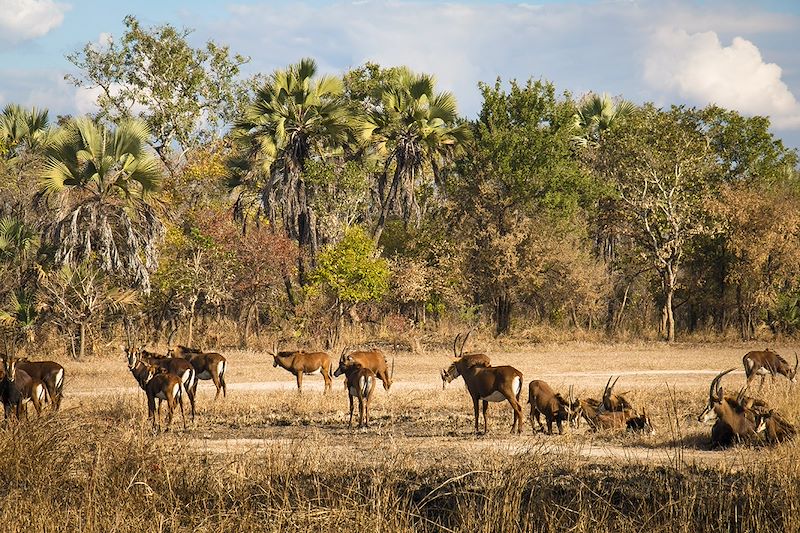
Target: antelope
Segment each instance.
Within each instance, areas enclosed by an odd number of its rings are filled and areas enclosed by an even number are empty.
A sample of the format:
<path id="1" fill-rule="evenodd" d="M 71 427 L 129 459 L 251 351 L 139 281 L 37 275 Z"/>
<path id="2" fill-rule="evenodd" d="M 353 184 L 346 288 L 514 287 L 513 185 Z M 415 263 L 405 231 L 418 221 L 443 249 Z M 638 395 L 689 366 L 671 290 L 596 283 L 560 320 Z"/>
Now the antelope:
<path id="1" fill-rule="evenodd" d="M 747 387 L 749 388 L 750 383 L 756 376 L 760 376 L 761 380 L 759 390 L 763 389 L 764 381 L 767 375 L 771 375 L 773 384 L 777 373 L 783 375 L 792 383 L 796 383 L 796 375 L 799 362 L 796 352 L 795 355 L 796 363 L 793 369 L 786 360 L 777 353 L 769 349 L 762 351 L 751 351 L 745 354 L 743 358 L 743 363 L 747 379 Z"/>
<path id="2" fill-rule="evenodd" d="M 196 380 L 194 387 L 196 388 L 197 384 L 197 380 L 212 380 L 216 388 L 215 400 L 218 399 L 221 390 L 224 397 L 226 396 L 226 383 L 224 377 L 227 366 L 226 358 L 217 352 L 204 352 L 198 349 L 178 345 L 177 347 L 168 349 L 167 356 L 172 357 L 182 358 L 190 362 L 194 368 Z"/>
<path id="3" fill-rule="evenodd" d="M 18 358 L 16 368 L 25 372 L 32 378 L 41 381 L 47 389 L 47 394 L 52 404 L 54 410 L 59 410 L 61 402 L 63 398 L 63 389 L 65 373 L 64 368 L 59 364 L 52 361 L 30 361 L 26 358 Z"/>
<path id="4" fill-rule="evenodd" d="M 562 422 L 572 419 L 572 410 L 575 405 L 572 396 L 572 387 L 570 387 L 570 397 L 568 401 L 563 398 L 560 393 L 555 393 L 551 387 L 543 381 L 539 380 L 532 380 L 529 385 L 528 403 L 530 404 L 530 416 L 532 428 L 535 434 L 536 428 L 534 424 L 534 419 L 544 433 L 544 427 L 540 420 L 540 414 L 544 415 L 547 425 L 547 431 L 548 435 L 552 435 L 552 426 L 554 420 L 556 422 L 559 434 L 563 434 Z"/>
<path id="5" fill-rule="evenodd" d="M 296 377 L 298 391 L 302 391 L 302 387 L 303 375 L 321 374 L 324 381 L 324 392 L 331 390 L 332 376 L 332 365 L 328 353 L 324 352 L 284 351 L 278 351 L 276 342 L 273 347 L 273 351 L 269 352 L 273 357 L 273 367 L 279 366 L 288 371 Z"/>
<path id="6" fill-rule="evenodd" d="M 180 378 L 190 402 L 191 414 L 192 423 L 195 419 L 197 378 L 195 369 L 190 362 L 182 358 L 171 358 L 139 348 L 138 350 L 132 349 L 128 346 L 121 346 L 128 359 L 129 363 L 129 368 L 135 365 L 137 361 L 141 361 L 145 364 L 152 365 L 165 370 L 170 373 L 174 374 Z"/>
<path id="7" fill-rule="evenodd" d="M 604 389 L 602 400 L 598 409 L 599 412 L 618 412 L 628 410 L 633 410 L 633 408 L 629 401 L 625 398 L 624 394 L 613 394 L 613 389 L 619 379 L 619 375 L 611 384 L 612 375 L 608 381 Z"/>
<path id="8" fill-rule="evenodd" d="M 463 377 L 470 395 L 473 401 L 475 420 L 475 433 L 479 434 L 479 401 L 482 401 L 482 407 L 484 423 L 484 435 L 488 432 L 486 413 L 489 402 L 501 402 L 507 399 L 514 411 L 514 419 L 512 424 L 511 433 L 513 434 L 516 426 L 517 434 L 521 433 L 522 414 L 519 399 L 522 388 L 523 373 L 510 366 L 485 367 L 477 365 L 464 358 L 458 358 L 446 369 L 441 371 L 442 380 L 448 383 L 456 379 L 459 375 Z"/>
<path id="9" fill-rule="evenodd" d="M 27 410 L 26 405 L 29 400 L 34 405 L 37 415 L 41 414 L 42 405 L 47 399 L 47 390 L 45 386 L 39 379 L 33 378 L 23 370 L 17 368 L 18 360 L 7 355 L 3 360 L 3 368 L 4 374 L 0 383 L 0 395 L 4 408 L 5 418 L 8 419 L 12 412 L 12 407 L 16 418 L 20 419 L 20 413 L 24 410 L 27 420 Z"/>
<path id="10" fill-rule="evenodd" d="M 364 367 L 348 354 L 337 370 L 339 377 L 343 372 L 346 377 L 346 384 L 348 393 L 350 412 L 348 427 L 352 429 L 352 424 L 354 408 L 354 398 L 358 399 L 359 409 L 359 428 L 365 427 L 369 427 L 369 405 L 375 388 L 376 380 L 376 374 L 371 369 Z"/>
<path id="11" fill-rule="evenodd" d="M 339 365 L 333 375 L 337 377 L 341 375 L 345 372 L 345 367 L 348 359 L 357 363 L 361 366 L 370 370 L 374 373 L 376 377 L 382 381 L 384 389 L 388 391 L 391 387 L 394 367 L 394 359 L 392 362 L 392 370 L 390 374 L 387 362 L 384 355 L 381 351 L 376 349 L 367 351 L 363 350 L 347 353 L 348 349 L 346 346 L 340 357 Z"/>
<path id="12" fill-rule="evenodd" d="M 492 365 L 490 359 L 485 353 L 471 353 L 463 354 L 463 349 L 471 332 L 470 330 L 466 335 L 461 345 L 460 350 L 457 351 L 457 347 L 461 334 L 458 334 L 454 340 L 453 347 L 453 354 L 456 359 L 462 358 L 469 362 L 470 365 L 488 367 Z M 443 377 L 442 382 L 442 389 L 444 390 L 448 382 Z"/>
<path id="13" fill-rule="evenodd" d="M 128 367 L 142 390 L 146 393 L 148 405 L 148 418 L 153 419 L 153 428 L 160 430 L 161 406 L 162 401 L 166 400 L 168 408 L 167 428 L 170 428 L 176 400 L 180 405 L 184 428 L 186 429 L 181 389 L 182 383 L 181 378 L 162 367 L 145 363 L 138 358 L 136 352 L 128 351 Z M 155 418 L 155 402 L 158 398 L 158 419 Z"/>
<path id="14" fill-rule="evenodd" d="M 726 446 L 736 442 L 751 439 L 766 428 L 766 417 L 746 408 L 745 388 L 741 389 L 736 399 L 726 397 L 720 384 L 722 377 L 736 369 L 732 368 L 718 374 L 712 381 L 710 386 L 708 403 L 697 419 L 701 422 L 708 422 L 716 420 L 711 432 L 711 441 L 713 446 Z"/>

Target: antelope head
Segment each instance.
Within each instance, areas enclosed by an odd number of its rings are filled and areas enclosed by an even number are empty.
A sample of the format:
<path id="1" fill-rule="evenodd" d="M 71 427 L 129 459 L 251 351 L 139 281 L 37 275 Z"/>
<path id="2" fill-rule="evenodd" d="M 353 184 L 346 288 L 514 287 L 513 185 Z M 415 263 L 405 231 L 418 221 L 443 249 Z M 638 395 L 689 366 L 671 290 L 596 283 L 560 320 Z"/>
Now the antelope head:
<path id="1" fill-rule="evenodd" d="M 698 421 L 707 423 L 717 419 L 717 414 L 715 408 L 721 404 L 724 400 L 724 392 L 722 387 L 720 384 L 721 378 L 736 369 L 735 368 L 731 368 L 718 374 L 712 381 L 710 386 L 708 402 L 705 408 L 698 418 Z M 740 398 L 744 395 L 740 390 Z"/>
<path id="2" fill-rule="evenodd" d="M 459 368 L 458 370 L 456 363 L 459 360 L 457 359 L 451 363 L 448 368 L 441 370 L 441 377 L 443 384 L 443 391 L 447 383 L 448 384 L 460 376 Z"/>
<path id="3" fill-rule="evenodd" d="M 7 354 L 3 359 L 3 369 L 6 379 L 11 382 L 14 382 L 16 377 L 16 365 L 18 360 Z"/>
<path id="4" fill-rule="evenodd" d="M 277 367 L 278 365 L 278 344 L 276 340 L 273 344 L 273 347 L 272 352 L 268 352 L 273 356 L 273 367 Z"/>
<path id="5" fill-rule="evenodd" d="M 333 374 L 336 377 L 340 376 L 345 373 L 348 367 L 355 363 L 348 353 L 351 347 L 346 346 L 343 350 L 339 360 L 339 365 Z"/>
<path id="6" fill-rule="evenodd" d="M 579 426 L 583 411 L 580 400 L 574 397 L 574 386 L 570 384 L 569 391 L 569 401 L 567 410 L 568 410 L 569 421 L 570 427 L 577 429 Z"/>

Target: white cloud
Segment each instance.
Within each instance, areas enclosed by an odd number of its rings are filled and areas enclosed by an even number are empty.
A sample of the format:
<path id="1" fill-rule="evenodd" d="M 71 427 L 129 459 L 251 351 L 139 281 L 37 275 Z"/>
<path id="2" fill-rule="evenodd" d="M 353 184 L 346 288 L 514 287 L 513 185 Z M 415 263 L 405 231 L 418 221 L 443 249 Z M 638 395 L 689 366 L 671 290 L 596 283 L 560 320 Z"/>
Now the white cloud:
<path id="1" fill-rule="evenodd" d="M 769 115 L 778 128 L 800 128 L 800 104 L 782 79 L 782 69 L 777 64 L 765 62 L 757 46 L 743 37 L 735 37 L 729 46 L 724 46 L 715 32 L 689 33 L 685 31 L 670 28 L 659 31 L 654 37 L 650 54 L 645 63 L 644 78 L 656 90 L 673 92 L 700 105 L 712 103 L 750 115 Z"/>
<path id="2" fill-rule="evenodd" d="M 55 2 L 51 0 L 0 0 L 0 42 L 13 44 L 43 36 L 53 29 L 61 25 L 63 21 L 65 12 L 70 9 L 70 5 Z"/>

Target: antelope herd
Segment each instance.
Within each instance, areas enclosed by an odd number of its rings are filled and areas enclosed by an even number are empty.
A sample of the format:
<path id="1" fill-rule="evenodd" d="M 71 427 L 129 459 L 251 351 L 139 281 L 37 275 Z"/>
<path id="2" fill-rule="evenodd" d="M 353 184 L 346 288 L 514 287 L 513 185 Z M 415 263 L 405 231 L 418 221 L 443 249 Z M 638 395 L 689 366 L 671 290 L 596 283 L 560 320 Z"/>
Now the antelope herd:
<path id="1" fill-rule="evenodd" d="M 736 368 L 731 368 L 717 374 L 711 382 L 706 407 L 698 417 L 700 423 L 713 423 L 710 436 L 711 446 L 722 447 L 741 442 L 776 444 L 791 438 L 796 434 L 795 426 L 763 400 L 748 395 L 751 382 L 761 376 L 760 391 L 768 374 L 773 380 L 780 374 L 795 384 L 799 361 L 796 353 L 794 367 L 773 350 L 751 351 L 742 357 L 747 383 L 735 393 L 725 392 L 722 379 Z M 122 348 L 131 374 L 147 397 L 148 415 L 155 431 L 160 431 L 162 401 L 167 403 L 166 428 L 170 428 L 176 406 L 180 409 L 184 430 L 186 426 L 183 396 L 189 398 L 191 419 L 195 420 L 198 380 L 211 380 L 216 388 L 215 400 L 226 395 L 226 358 L 220 354 L 179 345 L 173 347 L 169 347 L 165 354 L 148 351 L 143 346 L 135 347 L 130 338 Z M 584 420 L 592 431 L 622 429 L 654 434 L 655 429 L 644 407 L 636 409 L 624 393 L 613 392 L 618 379 L 610 376 L 599 398 L 577 398 L 571 385 L 566 397 L 540 379 L 529 381 L 527 403 L 530 407 L 529 419 L 533 433 L 546 430 L 552 436 L 554 423 L 559 434 L 563 434 L 565 424 L 577 429 Z M 371 402 L 378 379 L 388 393 L 393 382 L 394 358 L 390 367 L 385 355 L 379 349 L 359 350 L 344 349 L 335 370 L 327 352 L 279 351 L 276 343 L 270 353 L 274 367 L 281 367 L 295 376 L 298 391 L 302 392 L 303 375 L 320 374 L 324 381 L 324 393 L 331 391 L 333 377 L 344 375 L 349 402 L 349 427 L 353 426 L 354 404 L 358 402 L 358 427 L 369 427 Z M 480 433 L 479 414 L 483 412 L 483 433 L 488 433 L 487 408 L 490 402 L 508 402 L 513 411 L 512 433 L 521 433 L 523 420 L 520 398 L 523 387 L 523 373 L 511 366 L 495 366 L 485 353 L 463 352 L 469 334 L 456 336 L 453 345 L 453 356 L 449 365 L 440 372 L 443 387 L 461 376 L 472 402 L 475 434 Z M 52 361 L 35 361 L 3 354 L 0 381 L 0 395 L 6 418 L 27 416 L 27 404 L 31 402 L 38 415 L 48 403 L 57 411 L 61 404 L 65 378 L 64 367 Z"/>

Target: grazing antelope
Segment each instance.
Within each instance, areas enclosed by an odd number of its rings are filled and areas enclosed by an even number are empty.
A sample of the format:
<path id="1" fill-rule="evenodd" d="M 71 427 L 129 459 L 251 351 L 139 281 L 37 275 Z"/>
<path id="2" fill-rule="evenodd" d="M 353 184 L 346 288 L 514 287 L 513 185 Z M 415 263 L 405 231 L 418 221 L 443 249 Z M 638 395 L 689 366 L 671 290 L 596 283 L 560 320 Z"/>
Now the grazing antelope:
<path id="1" fill-rule="evenodd" d="M 16 368 L 25 372 L 32 378 L 41 381 L 47 389 L 47 394 L 52 404 L 54 410 L 59 410 L 61 402 L 63 398 L 63 389 L 65 373 L 64 368 L 59 364 L 52 361 L 30 361 L 26 358 L 19 358 L 17 362 Z"/>
<path id="2" fill-rule="evenodd" d="M 470 353 L 464 354 L 463 350 L 471 331 L 469 331 L 462 342 L 459 351 L 457 347 L 461 334 L 459 334 L 455 337 L 453 345 L 453 354 L 456 359 L 462 358 L 469 362 L 470 365 L 488 367 L 492 365 L 490 359 L 486 354 L 480 353 Z M 448 382 L 443 377 L 442 382 L 442 389 L 444 390 Z"/>
<path id="3" fill-rule="evenodd" d="M 771 375 L 773 384 L 777 373 L 783 375 L 792 383 L 796 383 L 796 376 L 799 360 L 795 352 L 796 363 L 793 369 L 786 360 L 777 353 L 769 349 L 762 351 L 751 351 L 745 354 L 743 358 L 743 363 L 747 379 L 747 387 L 749 388 L 750 382 L 757 376 L 761 377 L 759 389 L 763 388 L 764 382 L 767 375 Z"/>
<path id="4" fill-rule="evenodd" d="M 17 368 L 17 359 L 7 356 L 3 359 L 3 376 L 0 382 L 0 399 L 3 403 L 6 420 L 13 412 L 18 420 L 22 411 L 27 419 L 27 410 L 26 405 L 28 401 L 32 403 L 38 415 L 42 412 L 42 405 L 47 399 L 47 390 L 45 386 L 40 380 L 33 378 L 24 371 Z"/>
<path id="5" fill-rule="evenodd" d="M 369 426 L 369 406 L 375 387 L 377 375 L 370 369 L 364 367 L 350 356 L 346 356 L 344 360 L 337 369 L 337 377 L 343 373 L 346 377 L 346 384 L 348 393 L 350 412 L 348 427 L 352 428 L 352 424 L 354 408 L 354 398 L 358 399 L 359 409 L 359 428 Z"/>
<path id="6" fill-rule="evenodd" d="M 191 363 L 195 371 L 196 380 L 212 380 L 216 388 L 215 400 L 217 399 L 221 390 L 224 397 L 226 396 L 226 383 L 224 377 L 227 366 L 226 358 L 217 352 L 204 352 L 198 349 L 178 345 L 177 347 L 168 349 L 167 356 L 181 358 L 185 359 Z M 197 381 L 195 381 L 195 389 L 197 385 Z"/>
<path id="7" fill-rule="evenodd" d="M 544 416 L 547 423 L 547 431 L 548 435 L 552 435 L 552 425 L 555 420 L 559 434 L 563 434 L 562 422 L 570 420 L 573 408 L 572 389 L 570 386 L 570 397 L 569 401 L 565 400 L 560 393 L 555 393 L 551 387 L 543 381 L 539 380 L 532 380 L 529 385 L 528 403 L 530 404 L 530 414 L 532 429 L 535 434 L 536 428 L 534 424 L 534 419 L 544 433 L 544 427 L 540 420 L 540 414 Z"/>
<path id="8" fill-rule="evenodd" d="M 269 352 L 273 357 L 273 367 L 279 366 L 288 371 L 296 377 L 298 391 L 302 390 L 303 375 L 321 374 L 324 381 L 324 392 L 331 390 L 332 378 L 332 363 L 327 352 L 283 351 L 278 351 L 276 343 L 273 347 L 273 351 Z"/>
<path id="9" fill-rule="evenodd" d="M 188 361 L 182 358 L 178 358 L 166 357 L 157 353 L 148 351 L 142 348 L 136 349 L 132 349 L 128 346 L 121 346 L 128 359 L 129 367 L 135 366 L 137 361 L 141 361 L 145 364 L 152 365 L 165 370 L 170 373 L 174 374 L 180 378 L 190 403 L 191 415 L 192 422 L 195 420 L 197 379 L 195 370 L 192 364 Z"/>
<path id="10" fill-rule="evenodd" d="M 522 413 L 519 398 L 522 388 L 523 373 L 510 366 L 487 367 L 476 365 L 463 358 L 458 358 L 446 369 L 441 370 L 442 381 L 451 382 L 459 376 L 463 377 L 470 395 L 473 401 L 475 420 L 475 432 L 479 434 L 479 401 L 482 401 L 482 407 L 484 423 L 484 433 L 488 432 L 486 413 L 488 402 L 501 402 L 506 399 L 511 405 L 514 411 L 514 420 L 512 424 L 511 432 L 521 433 Z"/>
<path id="11" fill-rule="evenodd" d="M 744 407 L 746 388 L 742 389 L 736 399 L 726 396 L 720 383 L 723 376 L 736 369 L 732 368 L 718 374 L 712 381 L 710 386 L 708 402 L 704 410 L 697 419 L 701 422 L 708 422 L 716 420 L 711 432 L 711 442 L 713 446 L 727 446 L 733 443 L 751 439 L 766 428 L 766 419 L 761 415 Z"/>
<path id="12" fill-rule="evenodd" d="M 370 370 L 374 373 L 376 377 L 382 381 L 384 389 L 388 391 L 392 383 L 394 364 L 394 359 L 392 362 L 392 370 L 390 374 L 388 364 L 384 355 L 380 350 L 361 350 L 352 352 L 348 354 L 348 348 L 346 347 L 340 356 L 339 365 L 333 375 L 337 377 L 344 373 L 346 364 L 349 359 Z"/>

